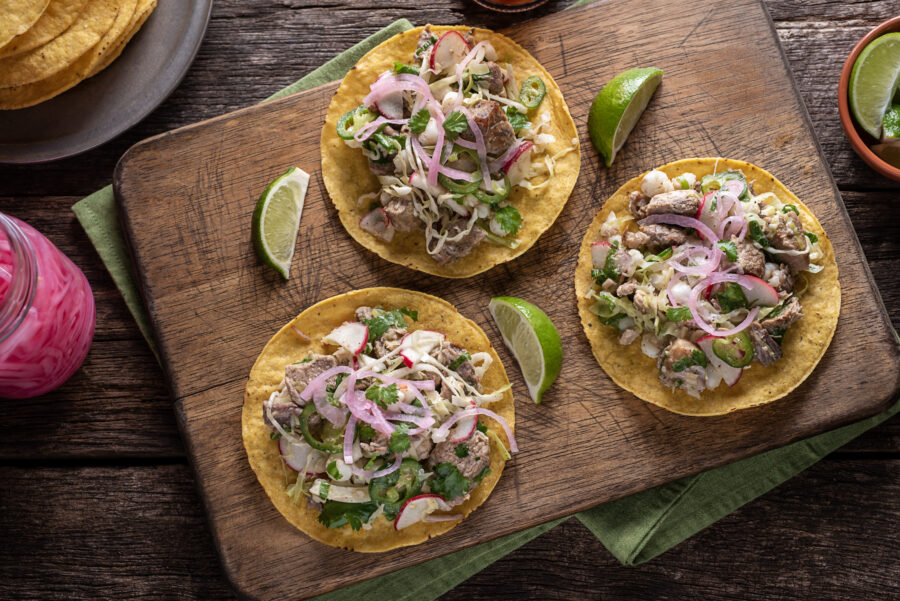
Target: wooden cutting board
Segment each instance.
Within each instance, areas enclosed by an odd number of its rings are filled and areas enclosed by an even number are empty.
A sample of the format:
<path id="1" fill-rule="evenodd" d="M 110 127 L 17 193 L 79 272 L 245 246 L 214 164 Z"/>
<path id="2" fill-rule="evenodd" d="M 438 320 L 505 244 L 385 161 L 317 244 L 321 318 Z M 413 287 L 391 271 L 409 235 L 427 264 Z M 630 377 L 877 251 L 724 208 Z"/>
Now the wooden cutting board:
<path id="1" fill-rule="evenodd" d="M 717 0 L 673 6 L 664 0 L 623 0 L 596 4 L 513 26 L 504 32 L 524 46 L 553 74 L 563 91 L 579 129 L 584 151 L 580 178 L 568 205 L 552 228 L 523 257 L 467 280 L 444 280 L 386 262 L 353 241 L 342 228 L 321 182 L 319 147 L 320 128 L 336 82 L 158 136 L 136 145 L 122 158 L 115 175 L 116 195 L 184 435 L 226 573 L 241 594 L 254 599 L 294 599 L 326 592 L 798 440 L 884 410 L 899 389 L 900 351 L 848 217 L 816 140 L 765 8 L 757 0 Z M 487 331 L 511 375 L 517 402 L 517 437 L 522 451 L 510 462 L 490 500 L 457 528 L 427 543 L 374 556 L 327 547 L 294 530 L 274 509 L 250 469 L 241 443 L 241 398 L 251 365 L 269 338 L 288 320 L 316 301 L 357 288 L 379 285 L 403 287 L 443 296 Z M 842 284 L 843 308 L 835 339 L 814 374 L 788 398 L 763 407 L 713 419 L 677 416 L 643 402 L 615 387 L 595 362 L 576 313 L 573 273 L 582 234 L 608 195 L 639 172 L 679 158 L 715 155 L 748 160 L 774 173 L 815 211 L 835 246 Z M 566 353 L 561 376 L 539 407 L 530 402 L 522 378 L 488 313 L 488 300 L 494 295 L 518 295 L 543 307 L 559 328 Z M 286 283 L 256 259 L 250 240 L 250 217 L 261 190 L 291 164 L 312 173 L 291 279 Z M 585 130 L 589 104 L 603 83 L 627 67 L 652 65 L 666 70 L 663 83 L 612 169 L 602 167 Z"/>

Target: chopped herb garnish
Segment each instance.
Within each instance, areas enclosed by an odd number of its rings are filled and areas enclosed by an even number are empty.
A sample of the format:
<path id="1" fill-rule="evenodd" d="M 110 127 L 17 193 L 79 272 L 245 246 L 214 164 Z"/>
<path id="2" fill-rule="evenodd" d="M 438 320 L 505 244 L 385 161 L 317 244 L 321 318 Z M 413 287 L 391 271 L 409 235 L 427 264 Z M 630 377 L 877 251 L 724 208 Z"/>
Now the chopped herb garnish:
<path id="1" fill-rule="evenodd" d="M 375 438 L 376 434 L 375 430 L 369 425 L 361 421 L 357 423 L 357 433 L 361 442 L 371 442 Z"/>
<path id="2" fill-rule="evenodd" d="M 435 466 L 433 471 L 435 479 L 429 483 L 432 492 L 439 495 L 448 501 L 463 495 L 468 491 L 471 483 L 469 479 L 462 476 L 458 469 L 452 463 L 444 462 Z"/>
<path id="3" fill-rule="evenodd" d="M 312 356 L 307 356 L 298 363 L 308 363 L 312 361 L 313 360 Z"/>
<path id="4" fill-rule="evenodd" d="M 473 480 L 475 484 L 479 483 L 486 477 L 492 473 L 492 471 L 489 467 L 485 467 L 477 474 Z"/>
<path id="5" fill-rule="evenodd" d="M 748 303 L 747 299 L 740 285 L 733 282 L 724 283 L 722 290 L 715 295 L 723 312 L 729 312 L 742 307 L 746 307 Z"/>
<path id="6" fill-rule="evenodd" d="M 508 119 L 512 127 L 516 132 L 530 125 L 528 117 L 511 106 L 507 106 L 505 110 Z"/>
<path id="7" fill-rule="evenodd" d="M 697 366 L 707 367 L 707 359 L 705 354 L 699 350 L 694 350 L 690 355 L 680 359 L 673 364 L 673 372 L 680 372 L 692 366 L 699 365 Z"/>
<path id="8" fill-rule="evenodd" d="M 818 242 L 818 238 L 817 235 L 811 232 L 806 232 L 805 234 L 812 243 L 814 243 Z"/>
<path id="9" fill-rule="evenodd" d="M 346 375 L 345 373 L 339 373 L 336 377 L 334 383 L 326 386 L 326 397 L 329 402 L 336 405 L 338 402 L 334 397 L 334 393 L 343 380 L 345 379 Z"/>
<path id="10" fill-rule="evenodd" d="M 463 351 L 460 355 L 449 364 L 448 368 L 455 371 L 466 361 L 471 359 L 471 355 L 467 351 Z"/>
<path id="11" fill-rule="evenodd" d="M 405 423 L 397 424 L 396 430 L 391 435 L 388 447 L 392 453 L 401 453 L 408 450 L 410 447 L 410 441 L 408 433 L 409 428 L 409 424 Z"/>
<path id="12" fill-rule="evenodd" d="M 615 263 L 615 259 L 619 246 L 618 242 L 613 242 L 607 254 L 604 265 L 602 269 L 592 269 L 592 278 L 601 286 L 605 280 L 610 279 L 614 281 L 618 280 L 620 273 Z"/>
<path id="13" fill-rule="evenodd" d="M 485 424 L 480 421 L 478 421 L 476 425 L 476 428 L 479 432 L 486 433 L 488 429 L 487 428 Z"/>
<path id="14" fill-rule="evenodd" d="M 757 243 L 764 248 L 771 246 L 763 231 L 763 229 L 759 222 L 755 220 L 749 220 L 749 225 L 748 234 L 751 240 Z"/>
<path id="15" fill-rule="evenodd" d="M 514 206 L 508 206 L 498 209 L 495 214 L 495 217 L 500 227 L 506 234 L 515 235 L 522 225 L 522 217 L 519 211 Z"/>
<path id="16" fill-rule="evenodd" d="M 423 108 L 410 118 L 408 122 L 408 126 L 412 133 L 419 134 L 424 132 L 431 117 L 430 112 L 426 109 Z"/>
<path id="17" fill-rule="evenodd" d="M 669 321 L 676 322 L 680 322 L 687 321 L 692 319 L 692 314 L 690 308 L 685 306 L 686 307 L 668 307 L 666 310 L 666 317 Z"/>
<path id="18" fill-rule="evenodd" d="M 419 71 L 418 68 L 395 61 L 394 63 L 393 72 L 400 74 L 407 74 L 418 75 Z"/>
<path id="19" fill-rule="evenodd" d="M 271 433 L 270 431 L 270 439 L 274 441 L 278 441 L 281 437 L 281 433 L 276 431 L 272 431 Z"/>
<path id="20" fill-rule="evenodd" d="M 372 400 L 383 409 L 387 409 L 388 405 L 398 402 L 399 396 L 396 382 L 387 386 L 371 385 L 366 391 L 365 395 L 368 400 Z"/>
<path id="21" fill-rule="evenodd" d="M 434 45 L 438 38 L 432 35 L 428 40 L 423 43 L 415 52 L 414 55 L 417 57 L 421 56 L 427 49 Z"/>
<path id="22" fill-rule="evenodd" d="M 724 240 L 716 243 L 717 247 L 725 254 L 728 260 L 732 262 L 736 262 L 738 258 L 737 248 L 734 242 L 730 240 Z"/>
<path id="23" fill-rule="evenodd" d="M 328 528 L 337 528 L 349 524 L 353 530 L 357 530 L 361 529 L 363 524 L 368 522 L 371 518 L 372 514 L 378 509 L 378 504 L 373 502 L 365 503 L 348 503 L 333 501 L 328 501 L 324 503 L 323 508 L 317 520 Z"/>
<path id="24" fill-rule="evenodd" d="M 455 450 L 455 453 L 458 458 L 464 458 L 468 457 L 469 453 L 469 447 L 465 444 L 458 444 Z"/>
<path id="25" fill-rule="evenodd" d="M 454 140 L 467 129 L 468 125 L 466 117 L 462 112 L 457 110 L 450 113 L 446 118 L 443 125 L 448 140 Z"/>
<path id="26" fill-rule="evenodd" d="M 384 334 L 390 327 L 404 328 L 408 326 L 403 316 L 409 316 L 413 321 L 417 321 L 417 311 L 403 308 L 387 311 L 382 311 L 374 317 L 363 321 L 369 330 L 369 342 L 372 342 Z"/>

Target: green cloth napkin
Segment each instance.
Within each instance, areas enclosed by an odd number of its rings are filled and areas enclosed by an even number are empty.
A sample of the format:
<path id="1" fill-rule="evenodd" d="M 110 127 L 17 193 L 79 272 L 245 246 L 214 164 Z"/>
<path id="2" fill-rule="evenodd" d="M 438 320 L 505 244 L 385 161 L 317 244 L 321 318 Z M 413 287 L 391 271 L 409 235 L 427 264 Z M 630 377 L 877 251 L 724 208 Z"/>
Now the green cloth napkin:
<path id="1" fill-rule="evenodd" d="M 797 443 L 624 498 L 576 515 L 621 563 L 634 566 L 653 558 L 810 466 L 826 455 L 898 412 L 899 402 L 885 413 Z M 363 598 L 372 601 L 430 600 L 439 596 L 507 554 L 563 521 L 557 520 L 317 597 L 317 601 L 342 601 Z M 148 318 L 140 300 L 128 252 L 121 231 L 111 185 L 74 204 L 73 209 L 125 299 L 148 343 L 155 349 Z M 393 35 L 413 27 L 403 18 L 356 45 L 272 97 L 278 97 L 339 79 L 370 49 Z"/>

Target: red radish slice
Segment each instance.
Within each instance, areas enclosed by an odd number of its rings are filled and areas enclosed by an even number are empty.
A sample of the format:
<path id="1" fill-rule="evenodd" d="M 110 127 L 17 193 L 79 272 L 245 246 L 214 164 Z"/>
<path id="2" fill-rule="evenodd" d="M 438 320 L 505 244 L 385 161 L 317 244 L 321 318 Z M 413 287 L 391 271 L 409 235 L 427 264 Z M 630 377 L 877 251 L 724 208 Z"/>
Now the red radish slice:
<path id="1" fill-rule="evenodd" d="M 410 499 L 402 506 L 394 523 L 395 530 L 400 530 L 415 523 L 422 521 L 428 515 L 436 511 L 447 511 L 451 510 L 451 506 L 441 497 L 435 494 L 423 494 Z"/>
<path id="2" fill-rule="evenodd" d="M 738 381 L 743 373 L 743 369 L 730 366 L 715 354 L 713 350 L 713 343 L 718 337 L 711 335 L 706 335 L 698 340 L 696 344 L 698 345 L 707 357 L 708 363 L 722 376 L 722 380 L 730 387 L 735 385 Z"/>
<path id="3" fill-rule="evenodd" d="M 378 207 L 367 213 L 364 217 L 360 219 L 359 224 L 362 229 L 388 242 L 392 240 L 395 230 L 391 224 L 388 216 L 382 207 Z"/>
<path id="4" fill-rule="evenodd" d="M 744 293 L 749 303 L 753 306 L 774 306 L 778 304 L 779 300 L 777 291 L 771 286 L 756 276 L 745 275 L 746 283 L 750 283 L 750 288 L 745 288 Z"/>
<path id="5" fill-rule="evenodd" d="M 322 339 L 324 343 L 340 346 L 349 351 L 355 355 L 360 353 L 365 347 L 368 340 L 369 332 L 368 328 L 365 324 L 358 322 L 348 322 L 339 326 Z"/>
<path id="6" fill-rule="evenodd" d="M 602 269 L 605 265 L 608 254 L 611 248 L 611 243 L 604 241 L 593 242 L 591 246 L 591 255 L 593 267 L 597 269 Z"/>
<path id="7" fill-rule="evenodd" d="M 521 144 L 513 155 L 502 167 L 502 171 L 507 174 L 510 180 L 510 185 L 517 185 L 525 178 L 526 168 L 530 163 L 528 159 L 530 152 L 534 146 L 532 142 L 526 141 Z"/>
<path id="8" fill-rule="evenodd" d="M 295 472 L 299 472 L 304 469 L 307 469 L 306 476 L 312 476 L 324 475 L 327 458 L 325 454 L 315 450 L 307 444 L 293 442 L 283 436 L 278 440 L 279 451 L 286 465 Z M 309 459 L 309 467 L 306 466 Z"/>
<path id="9" fill-rule="evenodd" d="M 718 213 L 713 207 L 714 203 L 714 191 L 703 195 L 695 218 L 709 227 L 712 231 L 717 231 L 720 224 Z M 702 235 L 698 234 L 701 239 L 704 239 Z"/>
<path id="10" fill-rule="evenodd" d="M 448 31 L 440 37 L 434 45 L 430 57 L 429 68 L 439 72 L 451 67 L 453 67 L 469 54 L 470 47 L 462 35 L 456 31 Z"/>
<path id="11" fill-rule="evenodd" d="M 450 441 L 454 443 L 462 442 L 469 439 L 473 434 L 476 429 L 477 423 L 477 414 L 475 415 L 465 416 L 456 423 L 450 433 Z"/>
<path id="12" fill-rule="evenodd" d="M 403 91 L 398 91 L 384 96 L 375 101 L 376 108 L 382 115 L 389 119 L 403 119 Z"/>
<path id="13" fill-rule="evenodd" d="M 418 362 L 421 357 L 421 353 L 413 349 L 405 349 L 399 353 L 402 359 L 404 364 L 407 368 L 411 368 Z"/>

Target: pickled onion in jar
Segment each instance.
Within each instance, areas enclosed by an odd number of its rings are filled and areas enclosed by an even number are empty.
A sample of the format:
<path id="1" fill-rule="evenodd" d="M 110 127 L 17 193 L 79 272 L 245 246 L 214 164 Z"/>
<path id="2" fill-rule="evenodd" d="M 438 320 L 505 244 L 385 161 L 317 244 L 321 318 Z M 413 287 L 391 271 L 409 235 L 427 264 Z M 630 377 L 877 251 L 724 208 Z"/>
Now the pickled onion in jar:
<path id="1" fill-rule="evenodd" d="M 77 266 L 38 231 L 18 219 L 0 213 L 0 397 L 13 398 L 33 397 L 57 388 L 75 372 L 85 359 L 93 337 L 95 324 L 94 298 L 86 277 Z"/>

